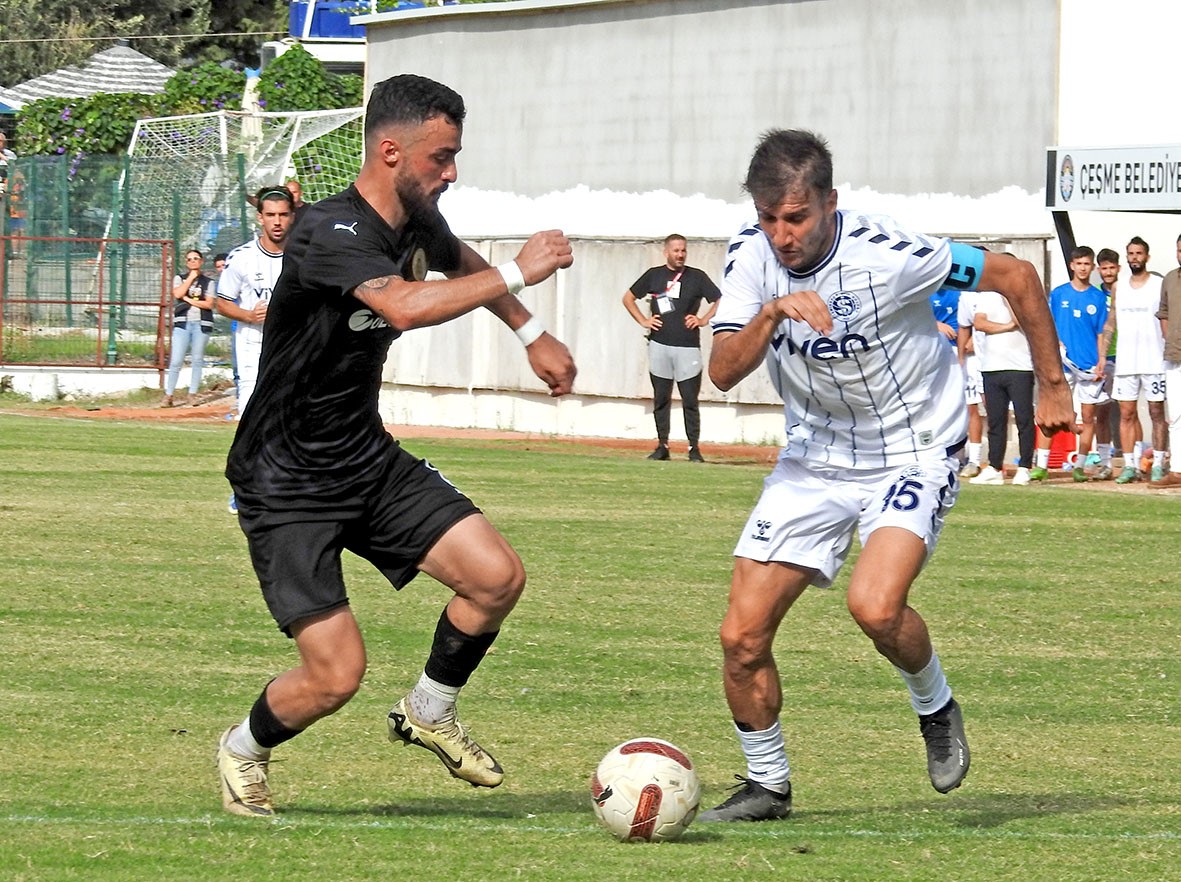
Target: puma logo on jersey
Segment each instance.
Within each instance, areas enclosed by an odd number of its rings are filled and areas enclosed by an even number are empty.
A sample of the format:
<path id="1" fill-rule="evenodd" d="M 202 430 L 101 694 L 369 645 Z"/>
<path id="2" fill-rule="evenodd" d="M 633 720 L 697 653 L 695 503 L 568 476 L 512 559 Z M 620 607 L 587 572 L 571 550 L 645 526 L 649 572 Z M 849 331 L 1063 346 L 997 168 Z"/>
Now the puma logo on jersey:
<path id="1" fill-rule="evenodd" d="M 348 325 L 351 330 L 357 332 L 361 332 L 386 328 L 390 327 L 387 321 L 375 313 L 368 309 L 361 309 L 349 316 Z"/>
<path id="2" fill-rule="evenodd" d="M 333 230 L 342 230 L 350 232 L 352 235 L 357 236 L 356 227 L 359 222 L 358 220 L 350 224 L 345 224 L 337 221 L 334 225 Z"/>

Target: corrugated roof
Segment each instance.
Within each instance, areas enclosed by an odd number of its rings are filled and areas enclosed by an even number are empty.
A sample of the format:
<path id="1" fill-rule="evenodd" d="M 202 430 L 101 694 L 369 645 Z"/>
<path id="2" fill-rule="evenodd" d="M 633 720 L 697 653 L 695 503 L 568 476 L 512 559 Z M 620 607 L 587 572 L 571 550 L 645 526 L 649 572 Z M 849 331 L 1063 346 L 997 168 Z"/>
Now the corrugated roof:
<path id="1" fill-rule="evenodd" d="M 154 94 L 163 92 L 165 83 L 176 71 L 125 45 L 118 45 L 97 53 L 81 66 L 68 66 L 32 79 L 7 89 L 0 88 L 0 103 L 18 108 L 29 102 L 48 97 L 61 97 L 65 98 L 86 97 L 100 93 L 127 93 Z"/>

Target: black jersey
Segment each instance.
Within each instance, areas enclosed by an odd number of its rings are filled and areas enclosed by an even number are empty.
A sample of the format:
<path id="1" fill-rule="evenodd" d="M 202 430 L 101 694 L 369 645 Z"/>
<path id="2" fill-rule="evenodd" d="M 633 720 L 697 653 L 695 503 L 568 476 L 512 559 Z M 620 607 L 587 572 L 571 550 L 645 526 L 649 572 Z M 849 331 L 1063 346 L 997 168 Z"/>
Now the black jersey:
<path id="1" fill-rule="evenodd" d="M 257 388 L 243 414 L 228 458 L 226 474 L 238 494 L 257 506 L 293 512 L 352 511 L 368 486 L 381 479 L 392 441 L 382 424 L 378 408 L 379 386 L 389 344 L 401 334 L 351 294 L 364 281 L 391 275 L 421 280 L 427 268 L 446 272 L 460 267 L 459 243 L 438 213 L 412 219 L 402 228 L 394 231 L 352 186 L 344 192 L 311 205 L 285 247 L 283 269 L 267 310 Z"/>
<path id="2" fill-rule="evenodd" d="M 649 332 L 649 338 L 655 342 L 670 346 L 700 348 L 700 330 L 685 327 L 684 320 L 687 315 L 696 314 L 702 301 L 715 302 L 720 296 L 719 289 L 704 271 L 687 265 L 680 273 L 663 264 L 648 269 L 629 289 L 637 300 L 649 297 L 652 314 L 661 316 L 663 327 Z"/>

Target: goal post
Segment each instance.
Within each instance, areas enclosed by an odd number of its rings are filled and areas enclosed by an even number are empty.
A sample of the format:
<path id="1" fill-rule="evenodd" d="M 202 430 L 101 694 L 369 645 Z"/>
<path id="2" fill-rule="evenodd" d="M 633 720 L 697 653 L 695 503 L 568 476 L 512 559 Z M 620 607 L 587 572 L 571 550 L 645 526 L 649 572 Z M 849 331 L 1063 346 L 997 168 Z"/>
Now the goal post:
<path id="1" fill-rule="evenodd" d="M 284 113 L 231 111 L 142 119 L 137 123 L 128 150 L 128 163 L 118 185 L 119 211 L 113 220 L 124 237 L 167 239 L 176 242 L 178 249 L 195 247 L 203 251 L 225 251 L 249 237 L 252 214 L 245 197 L 263 186 L 280 184 L 292 176 L 302 184 L 305 201 L 313 202 L 346 188 L 359 171 L 362 155 L 363 107 L 343 109 Z"/>

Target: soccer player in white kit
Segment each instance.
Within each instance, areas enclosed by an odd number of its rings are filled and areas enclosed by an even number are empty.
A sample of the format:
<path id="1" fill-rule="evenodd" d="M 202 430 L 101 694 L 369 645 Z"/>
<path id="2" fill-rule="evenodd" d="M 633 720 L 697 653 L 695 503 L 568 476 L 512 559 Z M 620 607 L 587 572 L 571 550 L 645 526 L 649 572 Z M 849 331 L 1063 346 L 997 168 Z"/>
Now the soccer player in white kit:
<path id="1" fill-rule="evenodd" d="M 1155 313 L 1159 307 L 1162 277 L 1148 271 L 1149 248 L 1145 240 L 1137 236 L 1129 241 L 1126 251 L 1128 273 L 1119 277 L 1113 306 L 1118 334 L 1115 376 L 1112 395 L 1120 410 L 1121 446 L 1125 454 L 1123 469 L 1115 481 L 1119 485 L 1140 480 L 1140 455 L 1143 444 L 1136 439 L 1141 431 L 1138 404 L 1141 395 L 1146 401 L 1152 428 L 1153 462 L 1150 475 L 1153 481 L 1164 478 L 1164 452 L 1167 448 L 1168 436 L 1165 408 L 1166 391 L 1163 332 Z"/>
<path id="2" fill-rule="evenodd" d="M 718 388 L 728 391 L 765 361 L 785 404 L 788 441 L 737 544 L 728 608 L 721 627 L 724 690 L 747 762 L 747 774 L 730 799 L 698 817 L 704 822 L 786 818 L 791 810 L 790 769 L 779 722 L 783 692 L 771 648 L 779 623 L 807 586 L 832 584 L 858 531 L 863 546 L 847 589 L 847 606 L 859 626 L 902 676 L 920 721 L 932 784 L 941 793 L 957 788 L 970 767 L 962 719 L 921 616 L 906 603 L 909 589 L 935 547 L 945 516 L 958 495 L 958 454 L 965 442 L 966 414 L 962 374 L 935 322 L 927 298 L 941 286 L 994 289 L 1006 295 L 1028 336 L 1042 392 L 1037 420 L 1047 433 L 1073 428 L 1073 408 L 1043 287 L 1029 262 L 905 231 L 892 220 L 838 210 L 828 144 L 811 132 L 774 130 L 765 135 L 754 153 L 745 182 L 759 220 L 731 242 L 714 333 L 709 375 Z"/>
<path id="3" fill-rule="evenodd" d="M 294 215 L 294 198 L 285 187 L 266 187 L 257 192 L 259 235 L 230 252 L 218 285 L 217 307 L 219 312 L 236 321 L 234 344 L 239 376 L 237 417 L 244 412 L 256 385 L 262 348 L 263 326 L 268 304 L 283 266 L 283 252 Z"/>

